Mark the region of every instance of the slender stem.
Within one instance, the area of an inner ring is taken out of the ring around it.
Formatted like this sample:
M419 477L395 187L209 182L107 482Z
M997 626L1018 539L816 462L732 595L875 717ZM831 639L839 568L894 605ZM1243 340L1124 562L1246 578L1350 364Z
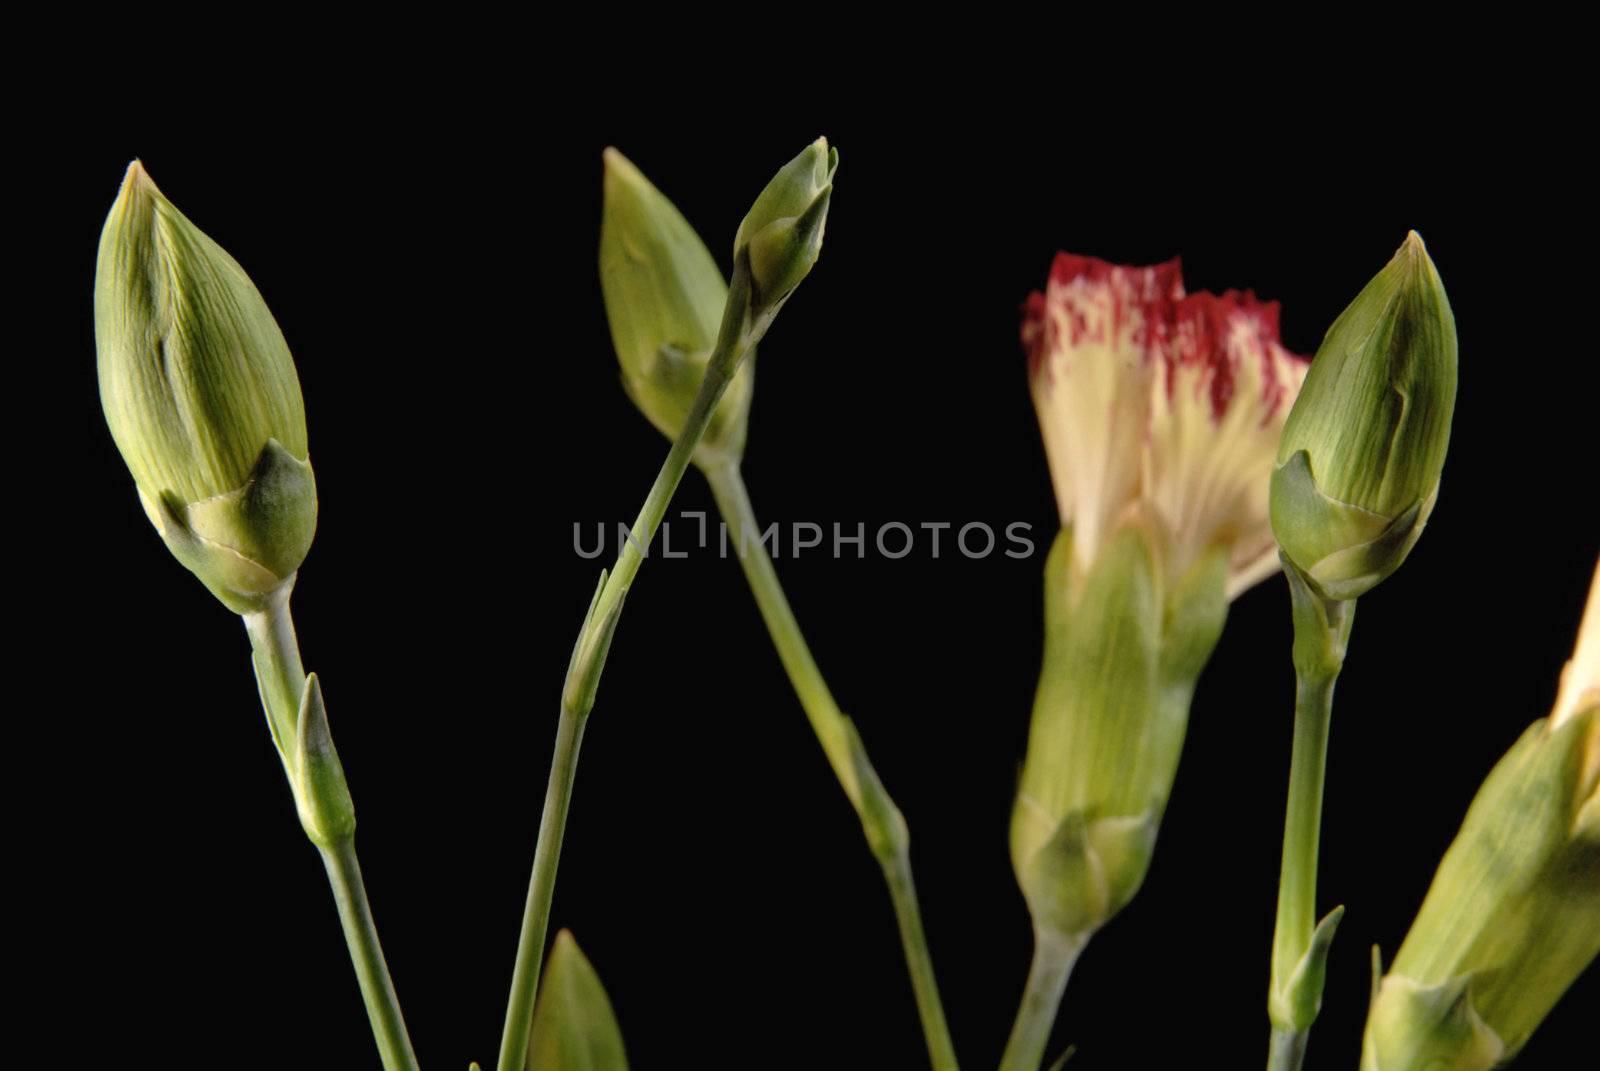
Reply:
M1334 680L1331 676L1308 679L1302 675L1298 680L1289 793L1287 806L1273 951L1273 993L1282 1002L1288 1002L1287 987L1308 950L1315 927L1316 890L1324 782ZM1298 1025L1274 1008L1268 1071L1299 1071L1307 1048L1310 1022Z
M1286 1028L1274 1027L1270 1036L1268 1065L1269 1071L1297 1071L1302 1065L1306 1052L1310 1032Z
M1274 973L1278 979L1288 980L1307 949L1316 923L1316 893L1321 821L1334 680L1330 677L1308 680L1298 679L1288 799L1286 809L1274 945Z
M880 861L889 888L931 1064L936 1071L957 1071L958 1064L945 1016L921 916L908 850L903 848Z
M352 838L347 838L328 845L319 845L340 916L341 923L385 1071L416 1071L418 1065L374 924ZM275 592L265 610L244 615L263 704L274 741L291 777L300 700L306 681L289 606L293 578Z
M936 1071L955 1071L958 1065L942 1005L921 918L909 856L909 840L903 818L883 788L849 720L839 710L808 647L761 539L753 509L738 467L730 464L706 471L723 519L732 531L737 554L777 652L806 715L836 775L860 818L870 846L882 868L890 891L930 1059Z
M373 1032L386 1071L416 1071L418 1066L377 934L353 842L348 839L320 849L335 897L352 962L355 967Z
M585 720L563 703L558 724L556 745L549 777L518 948L499 1063L501 1071L523 1071L527 1057L532 1018L564 832L572 794Z
M1354 613L1354 601L1329 600L1320 596L1292 563L1284 562L1291 592L1294 630L1293 658L1297 677L1292 754L1273 945L1268 1008L1273 1029L1269 1050L1268 1071L1299 1071L1305 1055L1310 1029L1320 1008L1328 947L1340 910L1327 918L1319 934L1316 911L1320 832L1334 688L1344 660Z
M1086 941L1036 929L1034 954L1020 1007L1000 1067L1001 1071L1036 1071L1040 1067L1068 980Z
M563 689L555 748L519 939L497 1067L498 1071L524 1071L558 867L583 733L622 605L675 492L736 369L770 324L770 312L748 317L750 288L747 264L741 261L734 270L719 336L692 407L651 488L614 567L602 580L576 644Z

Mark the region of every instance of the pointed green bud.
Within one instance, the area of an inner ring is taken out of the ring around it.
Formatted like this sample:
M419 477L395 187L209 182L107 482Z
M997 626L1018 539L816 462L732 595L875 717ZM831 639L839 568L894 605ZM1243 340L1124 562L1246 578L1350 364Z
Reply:
M544 970L531 1030L527 1067L560 1071L626 1071L627 1063L620 1030L612 1006L592 965L583 954L568 930L558 932Z
M144 509L175 555L225 603L240 613L263 607L267 595L295 573L307 552L315 529L316 495L308 456L303 404L294 365L282 333L243 268L168 202L136 160L130 167L102 232L95 283L95 324L102 405L111 433L134 479Z
M1101 547L1086 575L1074 569L1071 529L1059 535L1047 561L1045 655L1010 832L1013 867L1038 929L1071 939L1084 940L1131 900L1144 880L1177 767L1195 683L1220 634L1226 613L1229 560L1226 546L1205 555L1179 580L1168 583L1157 563L1153 539L1143 526L1132 522Z
M1433 508L1446 453L1457 385L1457 341L1453 317L1441 280L1419 236L1413 231L1388 265L1376 275L1330 327L1283 428L1270 495L1270 520L1280 547L1325 598L1354 600L1395 570L1413 547Z
M307 677L298 714L292 765L292 784L298 813L307 836L319 846L328 847L354 837L355 813L342 765L333 744L319 680L314 672Z
M625 389L640 411L667 437L676 439L693 404L720 328L728 287L704 243L672 203L613 147L604 151L604 199L599 256L601 284L614 347L621 366ZM753 354L741 364L712 417L696 455L700 462L718 458L737 460L742 456L752 388Z
M1600 832L1585 824L1585 811L1596 797L1600 762L1600 704L1574 714L1537 721L1494 768L1471 805L1461 829L1441 863L1419 914L1374 998L1366 1031L1364 1071L1420 1071L1425 1068L1484 1068L1515 1055L1569 987L1600 952Z
M775 309L807 275L819 256L832 189L832 177L838 162L838 151L829 147L825 138L819 138L775 174L742 221L734 241L735 262L748 255L754 294L754 304L757 311Z

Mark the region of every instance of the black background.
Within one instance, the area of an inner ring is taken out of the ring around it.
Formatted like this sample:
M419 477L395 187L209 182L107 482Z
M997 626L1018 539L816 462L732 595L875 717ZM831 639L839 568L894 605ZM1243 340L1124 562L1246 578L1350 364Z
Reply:
M745 472L764 521L1032 523L1038 557L843 559L815 551L777 565L822 668L909 821L926 922L958 1050L974 1069L997 1061L1026 971L1032 936L1006 853L1007 819L1040 657L1040 572L1056 514L1016 336L1019 305L1061 248L1139 264L1181 254L1190 290L1247 287L1282 303L1285 343L1302 353L1414 226L1427 239L1459 319L1462 382L1442 494L1427 534L1401 572L1362 602L1332 736L1320 902L1347 904L1308 1067L1355 1066L1374 942L1392 956L1477 783L1528 722L1548 711L1596 556L1591 241L1575 145L1508 111L1377 97L1277 116L1224 99L1159 107L1076 86L917 108L894 91L757 119L720 108L721 94L643 89L609 107L572 108L583 87L538 86L504 99L370 85L327 100L196 111L130 100L119 125L75 127L34 158L23 223L45 222L21 296L53 311L47 391L28 440L46 458L44 512L20 518L59 555L26 622L48 687L37 760L51 787L30 804L55 952L39 979L65 1005L94 1000L93 1034L129 1057L193 1056L202 1066L376 1067L318 857L303 839L257 703L243 629L168 556L143 516L96 405L90 295L97 233L128 160L138 154L168 196L245 265L284 327L301 373L321 503L320 531L294 596L305 663L320 672L360 818L359 846L389 959L424 1067L493 1064L567 656L600 565L573 554L573 525L631 520L667 448L620 390L596 278L601 148L615 143L681 207L725 267L736 223L772 171L821 132L842 152L823 258L762 345ZM636 1067L914 1067L926 1059L881 877L787 685L735 563L704 553L645 565L627 605L585 744L552 921L572 929L609 987ZM1259 1064L1293 695L1286 591L1277 577L1240 598L1197 694L1185 756L1146 887L1080 960L1050 1049L1078 1043L1076 1069ZM1563 1054L1590 1043L1598 980L1591 969L1534 1039L1519 1067L1573 1067ZM673 508L713 510L704 481L691 472Z

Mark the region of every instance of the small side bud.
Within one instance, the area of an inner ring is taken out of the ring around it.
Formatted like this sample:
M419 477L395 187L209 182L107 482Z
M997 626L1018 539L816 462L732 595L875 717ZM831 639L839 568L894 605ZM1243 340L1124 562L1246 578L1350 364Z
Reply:
M829 147L825 138L818 138L776 174L754 202L735 235L734 258L748 257L754 294L753 304L757 311L773 310L797 287L818 260L832 191L832 177L838 162L838 151Z
M137 160L131 165L102 232L95 283L95 319L101 399L108 426L131 473L146 512L175 555L229 607L242 614L256 609L300 567L314 535L317 505L299 384L286 341L258 291L235 261L164 198Z
M1367 285L1329 329L1284 426L1270 492L1270 520L1280 548L1324 597L1341 601L1357 598L1397 569L1415 543L1434 506L1447 449L1457 384L1457 340L1453 317L1440 277L1415 231L1391 260Z
M319 681L314 673L307 678L299 710L293 759L292 782L297 809L304 830L315 844L325 848L348 840L355 834L354 808L342 766L332 740Z

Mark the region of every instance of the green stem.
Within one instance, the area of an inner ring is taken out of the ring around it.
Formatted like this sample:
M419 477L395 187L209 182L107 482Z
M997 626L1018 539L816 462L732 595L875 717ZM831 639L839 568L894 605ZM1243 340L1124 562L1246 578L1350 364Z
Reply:
M1318 927L1316 911L1318 862L1327 755L1335 684L1343 663L1356 604L1321 598L1292 564L1284 562L1292 596L1294 631L1293 654L1297 680L1291 765L1272 956L1269 1014L1273 1027L1268 1064L1269 1071L1298 1071L1303 1061L1310 1028L1320 1009L1328 946L1342 909L1338 909Z
M1020 1007L1000 1067L1001 1071L1036 1071L1040 1067L1068 980L1086 941L1036 929L1034 954Z
M499 1068L520 1071L525 1067L533 1011L560 855L585 722L574 709L563 703L558 723L557 738L540 826L514 971Z
M383 1067L388 1071L416 1071L418 1065L377 934L353 842L349 837L327 845L319 845ZM300 701L306 682L289 605L293 578L275 592L264 610L244 615L263 704L275 743L293 781L293 755Z
M1297 1071L1302 1065L1308 1044L1309 1032L1285 1028L1274 1027L1270 1036L1268 1067L1270 1071Z
M320 849L338 907L342 926L383 1065L389 1071L416 1071L418 1065L377 934L352 838Z
M849 719L838 708L807 645L759 533L755 515L738 467L731 464L708 469L706 474L767 629L798 698L834 772L859 815L870 847L882 868L890 892L931 1063L937 1071L955 1071L958 1067L921 919L909 855L909 838L903 817L882 786Z
M694 403L651 488L614 567L602 579L574 649L563 690L555 748L519 940L497 1068L501 1071L524 1071L558 867L583 734L624 599L724 391L745 356L770 324L770 313L747 319L750 290L747 264L741 261L735 268L719 336Z

